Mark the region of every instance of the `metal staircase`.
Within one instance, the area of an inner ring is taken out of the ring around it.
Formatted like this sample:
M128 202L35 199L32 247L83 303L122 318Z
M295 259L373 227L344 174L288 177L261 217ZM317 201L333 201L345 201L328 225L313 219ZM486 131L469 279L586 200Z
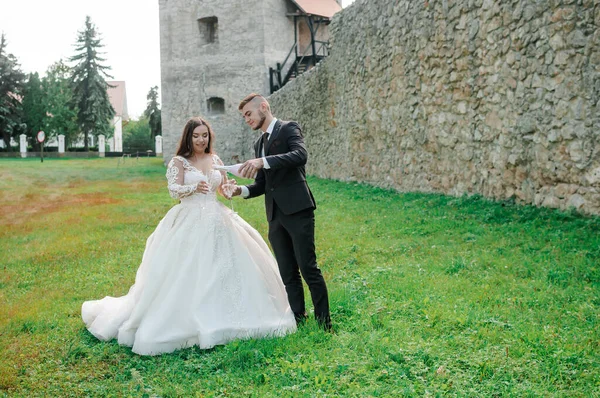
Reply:
M295 37L295 41L283 63L277 63L275 68L271 67L269 69L270 92L273 93L281 88L286 84L314 66L320 61L329 55L328 45L329 41L320 41L315 38L321 24L329 24L329 19L306 15L305 16L294 14ZM305 17L310 31L311 39L310 44L300 54L297 32L297 17Z

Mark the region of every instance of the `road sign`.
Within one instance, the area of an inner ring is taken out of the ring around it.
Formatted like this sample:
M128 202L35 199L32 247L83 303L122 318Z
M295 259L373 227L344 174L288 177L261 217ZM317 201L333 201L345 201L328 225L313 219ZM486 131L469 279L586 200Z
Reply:
M38 142L43 143L45 139L45 133L43 131L39 131L37 134L37 138Z

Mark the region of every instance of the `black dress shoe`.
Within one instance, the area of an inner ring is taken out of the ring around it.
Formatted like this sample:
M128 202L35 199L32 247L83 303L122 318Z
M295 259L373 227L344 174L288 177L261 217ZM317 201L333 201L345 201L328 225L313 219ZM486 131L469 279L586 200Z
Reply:
M302 312L300 313L294 313L294 316L296 321L296 325L299 326L300 326L306 323L307 319L307 315L306 312Z
M316 319L318 324L323 330L327 332L334 333L330 317L329 315L325 315L323 316L317 316Z

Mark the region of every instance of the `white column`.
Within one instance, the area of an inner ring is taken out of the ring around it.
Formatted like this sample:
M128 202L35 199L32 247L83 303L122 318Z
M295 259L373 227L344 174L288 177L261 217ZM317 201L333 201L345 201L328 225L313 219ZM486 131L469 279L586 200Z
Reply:
M122 132L122 119L120 116L116 116L113 120L114 128L114 134L113 132L114 141L115 149L114 147L115 152L121 152L123 151Z
M103 135L99 135L98 138L98 145L99 157L105 157L105 136Z
M162 136L159 135L155 137L155 151L157 155L162 155Z
M60 154L64 154L65 152L65 136L61 134L62 135L58 135L58 153Z
M21 134L20 137L20 149L21 157L24 158L28 155L26 155L27 149L27 137L25 134Z
M114 152L115 150L115 146L114 141L115 143L115 139L114 137L108 140L109 147L109 150L110 152Z

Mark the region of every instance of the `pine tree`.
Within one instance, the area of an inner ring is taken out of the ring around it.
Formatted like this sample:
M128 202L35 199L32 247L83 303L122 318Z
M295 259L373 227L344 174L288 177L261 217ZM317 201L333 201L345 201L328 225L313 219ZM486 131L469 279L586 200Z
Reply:
M23 82L25 78L24 74L20 69L16 57L7 53L5 35L3 33L0 39L0 129L1 137L8 150L11 151L10 142L11 138L21 133L25 126L22 120L22 111L21 96L23 92Z
M87 16L84 30L79 32L76 47L77 54L69 59L77 63L73 68L71 80L73 85L74 101L78 108L77 120L84 135L85 150L88 151L88 136L103 134L109 137L112 133L111 123L115 113L110 103L107 91L108 85L105 78L113 78L107 72L112 68L100 64L107 60L101 57L98 50L103 47L99 34L89 16Z
M147 119L150 126L151 135L151 139L154 140L157 135L162 135L161 118L161 111L159 107L158 100L158 87L154 85L150 90L147 96L148 104L144 114Z

